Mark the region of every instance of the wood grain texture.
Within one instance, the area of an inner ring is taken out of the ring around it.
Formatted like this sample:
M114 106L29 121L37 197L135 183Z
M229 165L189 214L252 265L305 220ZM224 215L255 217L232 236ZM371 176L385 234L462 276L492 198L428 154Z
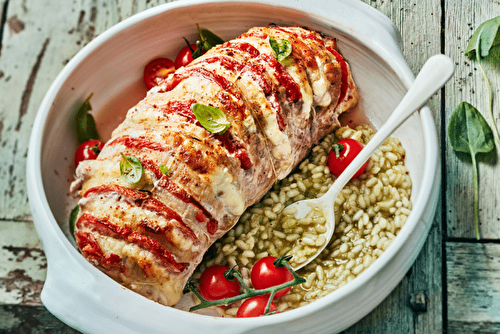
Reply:
M417 260L404 279L383 303L362 320L347 330L346 333L435 333L442 332L444 327L442 314L443 310L442 306L443 302L441 274L442 270L441 252L442 244L442 225L440 212L443 204L440 203L428 238ZM429 1L421 2L417 5L412 1L399 0L401 1L365 1L389 17L401 31L403 52L412 71L416 75L425 61L433 54L440 53L441 19L440 1ZM425 296L426 306L426 312L415 311L411 306L410 301L413 295L421 292ZM428 103L432 111L437 124L440 123L441 116L440 95L436 94ZM415 34L415 27L425 27L425 34Z
M157 4L161 1L98 1L88 0L76 2L43 0L27 0L25 1L9 1L6 11L6 21L4 26L0 64L0 129L0 180L0 219L29 219L30 213L26 191L25 166L30 133L37 110L48 88L65 64L85 45L103 31L127 17ZM43 15L51 15L46 20Z
M483 22L500 14L500 1L478 1L456 0L446 2L445 42L446 52L455 61L456 67L454 76L446 86L446 125L452 112L460 102L467 101L476 107L483 115L491 126L493 126L488 111L488 98L485 84L481 72L476 63L468 59L464 53L471 36L477 27ZM474 238L473 185L473 172L470 158L465 154L456 154L446 139L445 153L445 165L447 178L445 190L446 192L448 237L461 238ZM478 155L479 163L479 178L480 200L479 204L480 234L483 239L500 239L500 186L500 166L498 162L499 142L495 153L487 155ZM500 127L500 66L493 66L489 65L485 67L495 95L494 104L495 123Z
M500 244L449 242L446 246L446 256L448 296L449 322L450 332L458 333L461 328L468 328L468 332L497 333L500 328Z
M46 274L46 269L47 263L41 245L31 222L2 221L0 224L0 253L0 304L19 305L41 305L40 294Z
M26 306L0 305L0 333L5 334L43 334L47 333L68 334L76 334L80 332L69 327L60 321L46 310L43 306Z

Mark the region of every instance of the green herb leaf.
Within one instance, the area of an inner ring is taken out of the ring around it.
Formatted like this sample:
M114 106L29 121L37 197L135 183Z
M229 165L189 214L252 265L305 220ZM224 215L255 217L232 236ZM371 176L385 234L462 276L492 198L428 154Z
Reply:
M494 48L500 46L500 15L494 18L484 22L478 27L472 36L467 47L465 52L466 56L472 59L477 59L486 57L490 55L490 51Z
M134 184L139 182L142 177L143 171L143 167L141 161L137 157L131 156L126 156L122 153L120 153L122 157L120 161L120 170L121 176L124 181L128 183Z
M286 39L284 39L280 42L271 37L269 37L269 44L271 47L274 55L277 61L280 62L287 58L291 53L292 51L292 46L290 42Z
M465 52L466 56L476 61L478 64L487 87L489 113L493 126L494 136L499 145L500 143L500 135L495 122L495 117L493 111L493 94L489 80L483 68L482 63L485 60L489 60L498 63L500 62L500 16L499 16L484 22L478 27L472 36Z
M159 168L161 172L169 177L171 176L169 168L165 165L160 163Z
M209 50L213 47L220 44L224 43L224 40L209 30L208 29L200 28L198 24L197 23L197 27L200 40L202 46L204 51L208 51ZM198 45L198 49L196 50L200 49ZM195 58L194 56L193 54L193 58Z
M95 139L100 140L99 134L98 134L95 121L93 116L88 112L92 110L90 100L93 94L90 94L89 96L83 103L78 110L76 114L75 121L76 132L79 143L82 143L88 140Z
M80 210L80 206L78 205L76 205L72 210L69 217L69 230L71 235L74 236L74 232L75 228L76 220Z
M230 127L231 123L227 121L226 116L223 111L217 108L199 103L192 104L192 110L196 118L205 129L212 133L217 133L222 134Z
M493 150L495 146L493 138L493 133L487 122L475 107L466 102L462 102L457 107L450 117L448 128L448 137L451 145L455 151L466 153L471 156L474 170L474 202L475 224L475 230L476 238L480 240L479 230L478 205L479 201L478 172L476 158L476 153L487 153Z

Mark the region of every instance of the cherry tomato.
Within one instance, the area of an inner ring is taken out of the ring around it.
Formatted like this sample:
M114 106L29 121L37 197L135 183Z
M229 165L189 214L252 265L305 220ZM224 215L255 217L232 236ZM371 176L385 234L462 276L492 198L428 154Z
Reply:
M181 49L177 55L175 61L175 68L177 69L183 66L185 66L192 62L193 60L191 49L186 45L186 46ZM197 48L198 47L194 44L190 44L191 47L195 52Z
M236 317L240 318L245 317L257 317L263 315L269 299L269 295L261 295L259 296L255 296L247 299L242 303L237 312ZM275 302L271 302L269 312L275 311L276 307Z
M338 145L338 150L339 148L338 157L335 151L335 147L333 147L329 154L328 161L328 165L331 173L338 177L346 168L359 153L364 147L361 143L353 139L347 138L341 140L333 146ZM365 171L368 161L354 174L353 179L359 176Z
M145 66L144 71L144 80L146 85L148 89L150 89L158 84L160 80L166 78L169 74L175 70L175 65L173 61L167 58L156 58L151 61Z
M225 270L226 271L230 269L226 266L220 265L215 265L206 269L201 275L199 281L199 287L201 296L207 300L215 300L237 296L240 291L240 286L238 280L228 280L224 275Z
M262 258L256 262L251 271L251 281L254 288L259 290L282 284L293 280L293 274L284 266L280 267L276 267L273 262L277 259L276 257L268 256ZM291 287L289 287L279 291L275 293L274 298L278 298L284 296L289 290L290 292Z
M78 166L79 163L84 160L95 160L105 144L101 141L92 139L84 142L77 148L75 155L75 166Z

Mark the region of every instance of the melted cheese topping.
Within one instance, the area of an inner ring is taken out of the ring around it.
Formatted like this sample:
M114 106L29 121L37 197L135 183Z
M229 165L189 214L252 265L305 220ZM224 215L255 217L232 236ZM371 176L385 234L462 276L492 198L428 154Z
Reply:
M226 168L218 168L212 177L212 181L211 185L216 198L218 198L222 204L224 202L224 206L228 212L234 215L240 215L244 212L245 206L242 195L240 191L239 187L232 183L233 178Z

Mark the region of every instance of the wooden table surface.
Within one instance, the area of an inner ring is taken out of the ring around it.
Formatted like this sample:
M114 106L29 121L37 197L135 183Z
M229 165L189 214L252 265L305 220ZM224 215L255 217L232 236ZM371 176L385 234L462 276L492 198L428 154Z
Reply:
M429 101L439 131L443 165L441 197L428 239L415 263L394 291L370 314L345 332L350 333L500 333L500 185L500 165L497 161L499 149L479 162L481 241L474 238L473 197L473 173L470 159L454 153L445 134L450 114L461 101L467 101L477 107L492 125L487 113L487 90L478 67L464 56L464 51L475 28L484 21L500 14L500 0L363 0L390 18L401 31L404 55L415 74L428 57L437 53L446 53L456 64L456 73L442 91ZM0 208L0 333L76 333L53 316L41 304L40 295L46 272L46 259L33 226L26 190L25 164L31 128L40 103L50 84L70 58L101 32L127 17L164 2L156 0L84 0L76 1L54 0L0 0ZM489 76L496 96L494 107L496 122L500 124L500 70L490 66ZM417 303L424 296L425 304Z

